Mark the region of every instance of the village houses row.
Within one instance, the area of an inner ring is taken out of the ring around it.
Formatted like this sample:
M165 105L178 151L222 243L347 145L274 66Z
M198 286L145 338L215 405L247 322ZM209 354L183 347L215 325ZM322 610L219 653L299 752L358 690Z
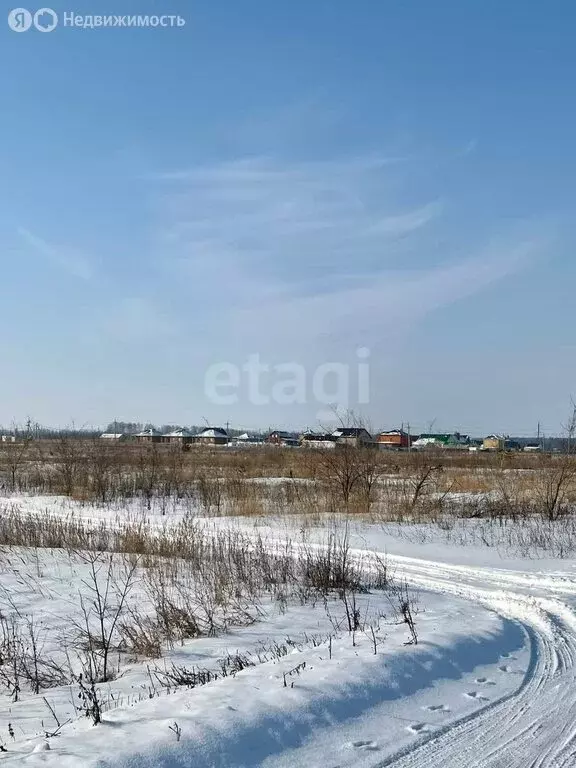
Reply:
M535 443L522 446L517 442L500 435L490 435L481 440L457 433L428 433L417 435L411 435L402 429L395 429L372 435L364 427L340 427L329 433L319 433L309 430L299 434L280 430L274 430L265 435L244 433L239 435L233 435L227 430L221 427L208 427L195 433L183 428L179 428L164 434L152 427L133 435L107 432L101 435L101 439L113 441L134 441L140 443L162 443L175 444L185 447L193 445L232 446L270 445L292 447L325 448L334 448L345 445L356 447L373 447L391 450L414 450L437 449L479 451L536 451L540 450L540 445Z

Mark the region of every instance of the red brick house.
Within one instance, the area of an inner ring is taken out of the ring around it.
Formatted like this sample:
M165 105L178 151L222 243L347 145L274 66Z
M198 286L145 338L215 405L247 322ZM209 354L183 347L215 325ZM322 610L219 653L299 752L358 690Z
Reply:
M394 429L396 430L382 431L377 437L377 442L379 447L387 449L398 450L406 449L410 447L411 437L408 433L401 429Z

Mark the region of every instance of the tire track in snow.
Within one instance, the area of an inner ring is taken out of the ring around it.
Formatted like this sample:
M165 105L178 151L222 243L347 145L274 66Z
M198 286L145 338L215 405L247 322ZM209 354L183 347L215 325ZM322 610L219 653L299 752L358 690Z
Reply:
M481 603L500 614L516 621L524 627L531 643L531 660L521 685L515 692L455 722L384 760L374 763L374 768L547 768L565 768L576 766L576 671L576 618L573 611L558 596L576 596L576 583L563 574L557 580L552 573L544 576L481 568L453 566L408 558L388 556L388 560L396 566L398 574L415 586L437 592L450 593Z
M562 598L572 598L576 603L576 576L565 573L533 573L500 569L454 565L372 551L366 548L350 550L350 556L370 566L366 559L375 554L396 568L396 574L420 589L450 594L482 604L502 616L517 622L525 631L531 647L530 664L517 691L427 735L421 732L417 742L384 759L372 763L372 768L576 768L576 614ZM323 549L325 545L309 542L305 548ZM272 539L266 545L280 544ZM304 547L295 545L294 549L304 551Z

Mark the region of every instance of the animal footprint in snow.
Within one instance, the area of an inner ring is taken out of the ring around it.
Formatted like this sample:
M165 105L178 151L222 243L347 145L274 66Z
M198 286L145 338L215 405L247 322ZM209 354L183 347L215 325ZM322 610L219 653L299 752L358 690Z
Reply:
M483 684L487 685L492 686L496 684L494 681L492 681L485 677L478 677L480 678L476 678L475 682L478 684Z
M356 748L361 748L368 751L377 751L381 748L373 741L360 740L352 742L352 746Z
M490 700L483 696L480 692L476 691L465 692L465 696L471 699L479 701L487 701Z
M443 704L439 704L441 705L431 705L426 707L427 710L431 712L448 712L450 711L448 707Z
M426 724L424 723L417 723L409 726L408 729L409 730L414 733L420 733L426 730Z
M508 653L504 653L500 655L502 659L506 659L515 660L515 658L512 654Z
M508 673L511 671L511 667L509 665L505 664L499 667L500 671L505 672L503 673Z

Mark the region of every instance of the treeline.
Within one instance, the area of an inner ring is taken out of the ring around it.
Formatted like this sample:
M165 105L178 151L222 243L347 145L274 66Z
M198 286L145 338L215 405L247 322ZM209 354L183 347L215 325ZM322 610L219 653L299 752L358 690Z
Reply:
M57 439L61 437L84 439L89 439L99 436L103 433L134 435L146 430L153 429L158 431L162 434L166 434L182 428L194 433L198 433L205 429L207 425L161 424L156 424L149 422L114 421L107 424L104 428L89 426L77 427L73 425L60 428L46 427L29 419L24 424L13 423L9 426L0 425L0 435L15 437L19 439L31 438L36 439ZM244 430L231 428L227 430L230 436L240 435ZM258 435L258 430L253 433Z

